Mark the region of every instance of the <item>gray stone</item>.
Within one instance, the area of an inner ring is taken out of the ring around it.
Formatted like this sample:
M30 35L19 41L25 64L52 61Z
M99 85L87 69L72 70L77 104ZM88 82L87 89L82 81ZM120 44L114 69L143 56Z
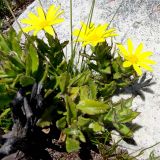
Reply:
M159 123L160 119L160 51L160 26L159 28L160 20L160 0L123 0L122 4L119 10L115 16L112 22L112 26L116 27L120 36L116 38L116 42L122 42L124 43L126 39L130 37L136 45L142 42L145 44L145 50L153 51L154 53L152 59L156 61L157 65L153 66L154 72L148 75L153 75L153 79L157 84L151 87L154 91L154 94L145 94L147 100L143 101L138 97L134 99L133 108L138 110L141 114L134 122L139 124L143 127L135 133L134 138L137 143L137 147L129 146L123 143L130 150L128 151L133 152L139 149L145 148L153 145L160 141L160 127ZM93 21L97 23L104 22L110 22L117 9L122 2L119 0L97 0L95 6L93 18ZM69 0L51 0L41 0L44 8L48 8L51 3L57 4L61 3L61 7L66 11L64 16L66 20L64 23L56 27L56 30L61 40L69 39L70 35L70 31L69 27L70 23L69 4ZM92 0L73 0L73 27L79 26L79 22L83 20L87 20L88 15ZM38 1L34 1L19 18L19 20L27 16L28 11L34 11L35 7L39 5ZM153 149L147 150L141 159L145 159L149 154L153 150L155 150L156 155L160 156L160 145L156 145ZM16 24L13 25L18 31L18 28ZM43 33L40 33L39 36L44 37Z

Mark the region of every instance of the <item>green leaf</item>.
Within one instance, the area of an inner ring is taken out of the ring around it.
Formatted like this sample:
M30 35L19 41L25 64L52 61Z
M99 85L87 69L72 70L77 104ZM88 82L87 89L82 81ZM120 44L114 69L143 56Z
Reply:
M127 137L132 137L133 135L133 133L126 125L122 124L113 123L114 126L119 132Z
M56 121L56 125L58 129L62 129L61 130L65 128L67 123L66 122L66 117L62 117L62 118Z
M6 90L6 85L4 84L0 84L0 93L7 91Z
M51 123L53 122L45 120L41 119L39 119L36 124L37 126L42 128L47 127L48 127L53 124Z
M91 115L101 114L107 112L109 108L108 104L105 104L101 102L93 100L87 99L80 101L78 105L76 106L77 108L78 109L82 111L80 112Z
M20 42L17 38L17 37L13 39L12 40L12 50L16 52L18 55L20 59L23 53L23 50L20 45Z
M17 74L15 78L14 77L13 81L11 85L11 88L15 88L16 84L19 83L20 79L23 75L24 74Z
M105 128L97 122L94 122L90 124L89 127L90 128L95 132L104 132L105 130Z
M90 80L89 83L90 96L88 97L91 99L96 99L97 97L97 84L92 80Z
M29 76L24 76L20 77L20 84L24 87L31 85L35 83L35 79Z
M124 109L120 111L119 112L118 120L117 121L121 123L125 123L130 122L137 117L140 113L138 112L133 111L130 109Z
M11 50L10 49L7 44L7 42L6 42L4 37L0 34L0 50L5 51L3 52L7 53Z
M75 101L79 94L79 87L71 87L69 93L70 97L72 101Z
M130 108L132 106L133 98L133 97L126 99L122 99L122 105L126 107L126 108Z
M23 50L21 46L21 43L22 31L21 31L17 34L15 30L14 30L12 26L9 31L8 33L7 31L7 36L8 34L7 39L8 40L6 40L11 51L15 51L18 55L18 56L20 59L23 53Z
M92 120L89 118L85 118L81 116L78 117L78 122L77 123L79 128L80 126L83 130L84 127L88 127L88 126Z
M108 113L104 116L104 120L106 121L107 120L113 122L115 121L115 112L113 108L111 108Z
M1 109L2 114L1 112L0 116L0 127L5 131L3 132L8 132L11 128L13 125L11 117L11 108L5 108L7 109L3 108L4 109Z
M72 78L70 82L70 86L83 86L84 85L89 81L90 75L91 74L90 71L86 70L88 71L85 71L79 74Z
M71 153L69 152L75 152L79 150L80 149L80 145L79 141L73 138L71 138L67 137L66 142L66 148L67 152Z
M112 63L113 70L117 73L120 71L120 67L122 64L121 58L119 57L117 57Z
M66 60L63 60L57 67L57 72L60 74L66 71L67 69L67 64Z
M99 72L98 67L97 65L89 61L90 62L87 62L90 68L98 72Z
M26 53L24 54L27 54L25 64L26 62L26 75L29 76L31 75L32 69L32 61L30 55L31 54Z
M71 99L69 96L65 96L66 107L67 113L67 123L70 124L73 122L75 122L73 121L77 119L77 112L76 105Z
M14 96L15 95L10 95L7 93L1 93L0 96L0 107L4 107L3 106L9 105L9 104L12 100Z
M44 55L46 53L48 53L50 48L49 48L48 44L46 44L42 39L38 39L36 36L37 47L39 52L40 52Z
M119 79L123 76L118 72L113 75L113 79Z
M67 87L69 84L70 76L68 72L66 72L62 73L58 78L57 76L57 83L60 87L61 92L64 93L66 91Z
M84 100L89 98L89 88L86 84L85 86L81 86L80 89L80 100Z
M20 69L24 69L25 65L19 60L21 59L18 59L14 54L14 58L13 56L8 56L9 61L13 64Z
M85 142L86 142L85 136L84 135L79 129L75 128L67 128L63 130L65 134L69 137L73 137L72 138L74 137L74 139L78 139L78 137L80 141Z
M113 104L111 108L107 114L107 115L104 116L104 120L106 121L107 120L112 122L125 123L130 122L134 119L139 115L139 112L134 111L131 109L130 108L132 105L133 98L128 98L130 99L125 99L127 100L123 99L118 102L119 103Z
M110 82L112 83L106 84L105 85L103 88L99 90L101 95L104 97L109 97L113 95L117 88L117 85L115 81Z
M62 49L66 47L69 43L69 41L65 41L62 43L61 44Z
M17 75L13 72L7 72L9 73L5 72L1 72L0 70L0 78L12 78L16 76Z
M29 49L29 53L31 60L31 64L32 68L31 66L32 70L33 75L36 71L37 72L39 65L39 59L38 54L36 48L32 45L30 45Z
M53 114L53 110L55 109L53 105L52 105L48 107L47 107L40 118L36 124L37 126L42 127L42 128L47 127L51 125L52 125L53 117L54 119Z
M69 136L76 137L78 137L79 131L77 128L66 128L62 131L65 131L63 132Z
M4 110L0 115L0 119L4 118L11 110L11 108L8 108Z
M83 133L79 130L79 138L81 142L85 143L86 141L86 139Z
M109 66L104 69L100 69L100 72L104 74L111 74L111 67Z
M130 83L126 81L127 82L123 82L117 83L117 85L118 87L123 88L129 86Z

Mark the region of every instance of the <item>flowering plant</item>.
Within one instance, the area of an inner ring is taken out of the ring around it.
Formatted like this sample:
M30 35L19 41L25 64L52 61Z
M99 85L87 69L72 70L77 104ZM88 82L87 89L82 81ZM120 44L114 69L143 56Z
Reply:
M0 34L0 59L2 63L0 67L0 104L1 108L9 107L13 110L20 104L27 114L25 122L28 122L28 118L32 119L34 125L43 129L48 128L54 131L51 139L56 139L61 144L65 144L67 152L77 151L81 148L81 144L90 142L94 143L111 142L111 131L116 130L127 139L133 137L133 131L127 124L132 122L140 113L131 109L133 99L135 95L128 99L122 99L116 103L112 101L112 97L117 94L124 91L124 88L134 85L142 74L141 67L152 72L150 65L156 63L148 58L153 53L149 52L142 52L143 46L141 43L134 51L132 40L128 39L128 50L121 44L117 43L118 51L114 49L113 45L109 45L107 40L118 35L115 28L109 28L108 24L81 23L81 28L73 31L75 37L75 41L71 41L71 47L75 43L80 45L82 49L76 52L76 47L71 49L71 56L69 61L62 50L68 45L68 41L61 43L57 36L56 32L53 26L64 21L64 19L59 17L64 15L59 6L51 5L46 13L41 7L37 7L37 15L29 12L28 18L20 21L30 26L25 27L18 35L12 28L7 35ZM40 30L44 30L48 42L45 42L36 36ZM25 32L26 39L23 45L20 44L21 34ZM144 86L137 88L139 90L150 85L150 81L147 81ZM81 61L77 61L75 54L79 54ZM141 82L145 82L145 75L143 75ZM33 36L26 33L34 31ZM21 95L21 103L19 104L19 95ZM91 53L86 50L87 45ZM14 104L12 100L16 97Z

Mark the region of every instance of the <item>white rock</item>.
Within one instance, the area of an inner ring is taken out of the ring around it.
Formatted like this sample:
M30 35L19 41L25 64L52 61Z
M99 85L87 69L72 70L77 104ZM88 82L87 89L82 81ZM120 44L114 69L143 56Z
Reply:
M135 134L134 138L137 143L137 147L129 146L125 144L130 149L130 153L141 148L145 148L155 144L160 141L160 124L159 126L160 118L160 44L160 26L159 28L160 20L160 0L124 0L121 7L112 21L112 25L118 29L120 35L116 40L120 42L124 42L128 37L132 38L136 45L142 41L146 46L145 50L154 51L153 59L158 63L154 67L154 73L153 71L154 80L157 84L151 87L155 93L153 94L145 94L147 100L143 101L138 97L134 100L133 107L138 110L141 114L134 122L142 126ZM97 23L100 22L109 22L112 18L115 13L121 2L120 0L97 0L95 6L93 21ZM73 27L79 26L79 22L83 20L87 21L87 17L90 9L92 0L73 0ZM56 30L61 40L69 39L70 35L70 16L69 9L70 7L69 0L59 0L61 7L66 11L64 16L66 20L63 24L56 27ZM36 1L31 4L19 18L19 20L26 17L29 11L34 11L35 7L39 5L38 1ZM158 145L153 148L145 152L141 159L145 159L154 148L156 155L160 156L160 145ZM46 8L53 3L58 5L58 0L41 0L44 8ZM39 37L44 37L43 33L40 33ZM18 30L17 24L14 24L14 27Z

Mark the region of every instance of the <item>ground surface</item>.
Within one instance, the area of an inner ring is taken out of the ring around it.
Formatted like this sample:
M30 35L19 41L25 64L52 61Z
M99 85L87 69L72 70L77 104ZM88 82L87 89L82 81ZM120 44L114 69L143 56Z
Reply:
M14 19L9 11L8 10L7 14L4 14L4 12L2 13L0 13L0 18L2 18L2 26L0 26L0 30L5 31L13 24L14 20ZM25 0L22 4L18 4L18 2L16 5L16 3L11 6L15 16L18 17L21 13L22 15L22 12L26 9L28 5L32 3L34 0Z
M135 150L148 147L155 144L160 141L160 127L159 123L160 119L160 72L160 26L159 28L160 20L160 0L124 0L121 7L115 16L113 22L112 20L112 25L117 28L120 36L115 40L118 42L124 42L129 36L137 44L142 41L146 47L145 46L145 50L149 50L154 52L153 59L158 63L154 67L154 71L152 74L154 78L153 79L157 84L152 87L154 94L145 94L147 100L143 101L138 96L134 101L133 108L138 110L142 114L134 121L142 126L142 128L136 132L134 138L138 146L129 146L123 143L123 145L129 148L130 152L134 152ZM119 0L97 0L96 2L93 19L96 23L101 22L107 22L111 20L117 9L122 2ZM60 3L62 7L65 11L65 22L61 25L56 28L56 32L57 31L61 40L69 39L69 17L69 0L41 0L44 8L47 8L50 4L54 3L56 4ZM86 20L88 15L92 0L73 0L73 25L74 27L79 25L79 21ZM35 6L39 5L37 0L27 8L27 9L19 18L19 20L25 17L29 11L34 11ZM145 159L147 157L151 150L155 150L155 153L160 157L160 145L158 145L153 148L145 152L141 159ZM41 32L38 36L42 37L45 35ZM18 30L17 24L14 24L14 27Z

